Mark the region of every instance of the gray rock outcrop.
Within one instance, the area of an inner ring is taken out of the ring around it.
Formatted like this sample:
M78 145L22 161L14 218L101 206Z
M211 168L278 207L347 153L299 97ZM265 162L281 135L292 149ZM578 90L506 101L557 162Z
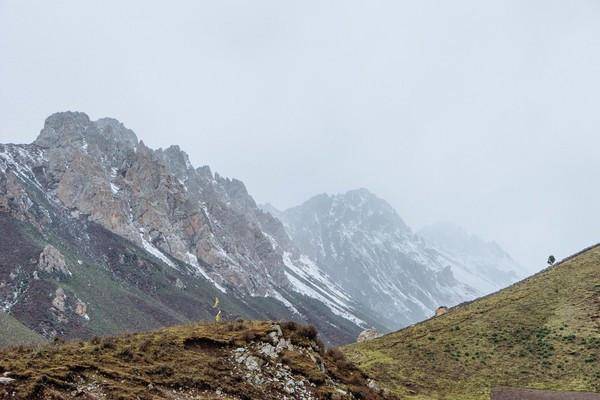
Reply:
M361 332L357 338L356 342L358 343L374 339L379 337L382 335L375 329L371 328L365 330Z
M67 267L63 254L52 245L46 245L43 250L40 254L38 262L38 270L48 273L59 273L65 275L71 275L71 273Z

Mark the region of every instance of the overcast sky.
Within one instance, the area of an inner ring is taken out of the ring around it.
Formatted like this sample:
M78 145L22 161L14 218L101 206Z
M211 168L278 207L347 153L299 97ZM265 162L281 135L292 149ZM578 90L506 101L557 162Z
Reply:
M541 268L549 253L562 257L600 240L600 1L586 1L396 1L124 1L50 1L0 0L0 142L32 142L50 113L66 110L82 110L95 119L109 115L122 121L152 148L179 144L197 165L207 164L221 174L242 179L258 202L270 202L280 208L293 206L320 192L336 193L363 186L390 202L414 229L439 220L454 222L489 240L495 240L529 269Z

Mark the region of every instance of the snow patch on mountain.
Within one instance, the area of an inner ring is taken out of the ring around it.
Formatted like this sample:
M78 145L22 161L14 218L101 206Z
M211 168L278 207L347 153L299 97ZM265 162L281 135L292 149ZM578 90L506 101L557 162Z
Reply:
M290 253L285 252L283 255L283 260L287 269L285 273L288 279L292 284L294 290L302 294L320 301L323 303L335 314L351 321L363 327L365 326L365 322L353 314L352 308L348 303L349 297L340 290L323 272L318 269L314 263L305 256L297 260L292 260ZM315 280L319 283L315 285Z

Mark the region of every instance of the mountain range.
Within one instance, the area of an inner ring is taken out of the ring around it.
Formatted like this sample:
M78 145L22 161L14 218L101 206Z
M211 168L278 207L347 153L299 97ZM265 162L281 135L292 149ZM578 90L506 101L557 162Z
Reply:
M149 148L118 120L105 118L94 121L81 112L61 112L48 117L37 139L31 144L0 144L0 277L0 306L6 315L0 321L4 330L17 324L35 337L82 337L148 329L200 319L213 319L217 311L212 306L216 297L224 318L287 319L314 324L329 343L351 343L362 329L372 326L387 332L429 317L438 305L455 305L513 282L521 267L497 246L465 234L461 236L435 226L416 233L406 225L391 206L363 188L338 195L318 195L299 206L284 211L257 205L241 181L220 176L207 166L193 167L187 154L177 146L155 150Z

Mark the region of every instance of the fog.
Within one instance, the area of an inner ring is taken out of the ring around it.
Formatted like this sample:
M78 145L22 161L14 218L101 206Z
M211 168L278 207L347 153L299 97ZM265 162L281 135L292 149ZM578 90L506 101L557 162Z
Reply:
M94 119L109 115L122 121L152 148L179 144L197 165L209 164L214 171L243 180L258 202L269 202L280 208L293 206L320 192L336 193L363 186L390 202L413 229L439 220L454 222L489 240L495 240L530 270L540 269L551 252L559 258L599 241L600 211L598 176L600 164L600 3L596 1L347 1L128 1L0 1L0 142L32 142L47 116L55 111L80 110Z

